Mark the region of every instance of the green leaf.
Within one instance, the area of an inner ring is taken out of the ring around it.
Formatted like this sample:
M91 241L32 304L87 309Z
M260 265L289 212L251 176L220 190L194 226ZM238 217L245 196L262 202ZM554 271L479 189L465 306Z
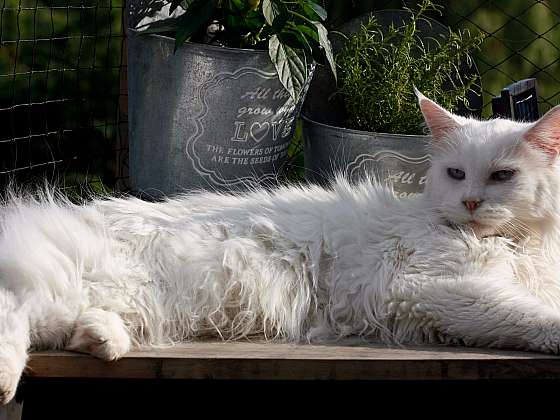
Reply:
M297 29L302 33L306 35L307 37L316 41L319 42L319 38L318 33L316 30L304 25L297 25Z
M272 30L275 32L279 32L283 29L287 22L289 17L288 13L281 13L280 15L276 16L273 22L272 26Z
M328 37L328 32L324 26L319 22L314 22L315 27L317 28L317 32L319 37L319 43L322 48L335 78L337 81L337 76L336 63L333 55L332 48L330 41Z
M263 0L262 7L263 14L265 18L267 23L271 26L273 25L274 21L278 16L287 14L287 10L285 6L280 2L273 0Z
M169 10L169 14L173 13L174 10L181 4L183 0L172 0L171 3L170 9Z
M300 31L296 29L294 30L290 29L282 31L279 35L280 40L285 44L299 51L300 49L305 54L305 58L309 61L314 61L317 63L322 63L325 61L322 49L320 47L318 41L308 38Z
M324 52L319 43L319 38L316 30L315 30L303 25L298 25L296 29L298 36L301 40L301 44L305 46L305 51L310 53L312 59L317 63L325 64L327 60L326 60Z
M185 13L178 18L179 24L179 28L177 31L175 38L175 51L193 34L196 32L208 22L213 15L218 3L217 0L194 0Z
M303 35L302 35L296 31L290 30L285 30L277 35L281 42L285 45L295 49L307 48L311 51L309 44Z
M327 12L323 7L316 3L310 0L307 0L307 3L313 10L323 21L327 19Z
M305 60L300 59L300 56L305 57L305 56L281 42L277 35L273 35L269 40L269 54L272 62L275 66L280 80L282 84L290 94L295 102L297 103L303 87L306 81L307 75L307 68Z
M245 6L245 2L242 0L231 0L232 5L239 11L240 11L244 10Z
M171 17L161 20L154 21L136 28L144 34L156 33L169 32L176 32L181 25L182 20L182 16L177 17ZM196 2L200 0L172 0L169 12L170 16L176 8L180 5L186 10L190 10L191 4Z
M142 26L137 28L141 34L146 34L168 32L175 32L179 27L179 18L168 18L170 19L159 20Z
M258 9L260 2L260 0L249 0L247 1L249 5L249 10L253 11Z

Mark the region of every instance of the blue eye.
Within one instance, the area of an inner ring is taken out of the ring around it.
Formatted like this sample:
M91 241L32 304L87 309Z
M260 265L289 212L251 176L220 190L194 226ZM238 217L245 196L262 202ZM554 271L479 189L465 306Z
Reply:
M465 179L465 172L459 169L453 168L448 168L447 170L447 174L452 178L456 180L461 180Z
M490 180L494 181L503 182L510 180L515 175L515 171L513 170L500 170L493 172L490 176Z

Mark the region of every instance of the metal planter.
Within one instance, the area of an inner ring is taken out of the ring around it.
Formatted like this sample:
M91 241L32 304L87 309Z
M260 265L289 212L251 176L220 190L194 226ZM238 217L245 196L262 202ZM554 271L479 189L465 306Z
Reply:
M397 196L402 197L412 196L423 191L426 174L430 164L430 157L427 151L430 136L377 133L344 128L346 117L345 108L339 97L331 95L335 89L334 79L326 68L318 67L315 72L302 113L304 150L305 176L308 181L316 183L326 184L337 174L342 174L356 182L367 176L373 176L382 182L390 182Z
M389 181L398 197L406 197L415 195L423 191L426 175L430 162L430 157L427 151L429 136L401 135L367 132L342 128L320 123L302 115L303 123L305 171L306 179L312 182L324 183L333 178L336 173L343 174L353 181L358 181L367 176L374 176L382 182Z
M278 79L267 52L261 51L227 48L203 44L187 43L174 53L174 39L157 35L145 35L129 29L128 49L130 186L133 192L148 194L156 197L196 189L225 190L238 190L257 185L269 184L276 180L285 165L288 148L295 129L295 120L301 104L295 104Z

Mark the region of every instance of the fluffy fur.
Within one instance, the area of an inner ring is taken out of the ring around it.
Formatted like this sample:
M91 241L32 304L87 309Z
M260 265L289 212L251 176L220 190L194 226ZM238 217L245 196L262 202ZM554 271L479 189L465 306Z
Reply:
M420 106L433 133L432 162L424 195L399 201L388 188L370 179L354 186L341 176L327 188L315 186L286 186L272 191L258 190L243 194L196 193L153 204L133 198L109 198L78 206L46 192L37 198L11 195L0 209L0 390L4 403L12 398L30 349L68 349L85 352L107 360L117 359L133 347L167 345L207 334L233 340L256 334L291 342L331 341L350 336L393 343L455 343L559 353L560 338L560 258L559 165L552 150L558 150L560 106L534 124L502 120L480 121L456 117L419 93ZM493 173L504 170L515 173L510 179L495 181ZM461 180L450 177L447 169L461 170L466 176ZM475 210L466 207L466 201L478 203Z

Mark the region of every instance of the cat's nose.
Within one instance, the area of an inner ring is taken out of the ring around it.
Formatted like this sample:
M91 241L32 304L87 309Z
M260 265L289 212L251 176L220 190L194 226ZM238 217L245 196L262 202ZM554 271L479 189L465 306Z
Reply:
M475 211L481 204L483 200L477 199L472 199L470 200L464 200L463 203L466 208L471 212Z

